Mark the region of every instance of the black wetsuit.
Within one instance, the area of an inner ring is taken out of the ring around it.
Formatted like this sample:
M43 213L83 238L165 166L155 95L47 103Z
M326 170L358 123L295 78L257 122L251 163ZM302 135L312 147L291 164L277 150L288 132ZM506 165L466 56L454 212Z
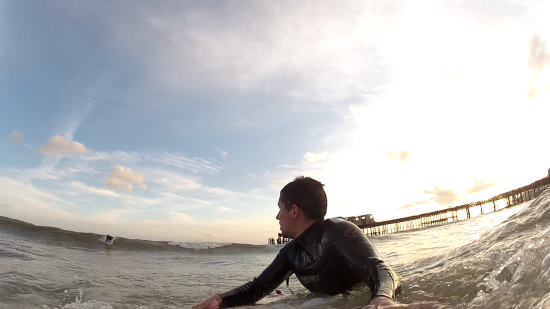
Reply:
M309 291L333 295L346 292L361 281L366 282L372 293L372 297L383 296L393 299L395 291L399 285L399 278L388 265L382 261L373 245L355 224L338 218L316 221L297 238L289 242L281 249L273 262L254 280L220 295L222 299L221 307L229 307L254 303L269 294L290 276L294 273L298 279Z

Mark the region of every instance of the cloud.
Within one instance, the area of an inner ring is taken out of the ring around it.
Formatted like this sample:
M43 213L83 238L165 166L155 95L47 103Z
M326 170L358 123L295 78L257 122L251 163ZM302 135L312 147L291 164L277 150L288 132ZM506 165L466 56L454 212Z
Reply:
M402 162L408 159L410 154L410 151L406 151L402 150L399 153L399 161Z
M89 186L77 181L73 181L68 183L69 186L78 190L81 192L95 195L99 195L122 200L126 208L139 209L149 206L153 205L157 205L166 202L166 199L160 198L142 198L124 194L124 195L117 194L117 193L110 190Z
M144 155L140 157L144 160L157 163L165 165L174 166L186 170L190 171L197 174L213 174L218 173L221 167L214 164L209 161L197 157L189 158L176 154L165 153L161 155Z
M529 40L529 53L527 66L529 70L534 72L531 78L530 88L526 94L527 97L532 100L536 98L538 90L535 81L536 76L547 68L550 64L550 51L548 48L547 42L542 39L540 32L538 32Z
M164 192L159 193L167 198L165 199L170 201L170 203L177 203L178 199L186 202L192 202L193 204L200 205L208 205L210 202L203 200L187 197L170 193Z
M113 197L119 197L121 196L112 191L99 188L97 188L91 187L77 181L73 181L69 183L69 187L70 186L83 192L98 195Z
M329 153L328 152L324 152L316 153L307 152L303 157L304 161L310 163L311 163L326 159L327 158Z
M212 196L220 197L224 198L228 198L240 196L249 196L246 194L237 192L221 188L205 187L201 187L201 191L206 193Z
M530 88L526 94L527 98L531 100L534 100L536 97L538 92L538 88L534 82L532 81L530 85Z
M542 72L546 67L550 65L550 50L548 49L547 42L542 39L540 32L538 32L529 40L529 45L528 69L538 73Z
M234 212L236 211L232 209L227 207L219 207L213 210L215 211L213 212L220 213Z
M15 142L18 142L24 139L24 134L22 132L18 131L13 131L10 135L10 139Z
M201 188L201 185L196 181L183 176L177 173L162 170L154 169L147 170L148 179L148 183L152 183L155 184L155 187L160 187L164 191L172 192L192 190L197 190Z
M408 151L402 150L397 153L391 152L386 152L382 149L380 149L381 151L385 153L388 158L393 159L391 160L403 162L407 160L410 156L411 151Z
M452 189L443 189L437 186L432 190L424 190L423 193L426 194L432 194L436 196L433 199L437 204L442 206L445 205L450 205L457 201L458 199L462 197L462 195L458 193L457 193Z
M69 143L63 136L57 135L51 138L50 138L47 144L39 148L37 152L48 155L51 154L61 154L59 155L68 154L75 154L79 153L83 154L87 153L91 151L91 149L87 149L84 145L78 142L73 141Z
M188 222L192 220L189 215L186 214L181 212L174 211L170 211L168 214L171 220L174 221L184 222Z
M100 4L88 4L88 15L80 17L83 7L72 4L64 5L80 19L90 20L109 28L109 33L116 37L116 47L142 62L151 72L154 81L177 89L206 87L254 90L270 89L293 96L307 97L327 102L378 90L388 77L384 69L386 62L380 61L381 56L374 41L387 30L381 23L398 19L405 3L383 3L374 5L367 2L357 2L352 6L344 6L331 2L264 2L251 5L239 2L213 6L205 4L175 3L161 7L138 1L134 6L121 8L106 7ZM118 15L110 15L123 8L126 14Z
M33 179L50 180L59 180L67 178L70 178L77 173L83 172L88 173L94 173L87 168L76 166L69 161L68 163L60 163L61 158L57 156L52 157L48 156L42 162L38 167L27 169L10 169L14 172L19 176L17 178L23 181L29 181Z
M478 180L474 178L475 185L469 188L464 188L464 190L467 194L476 193L490 188L496 185L500 184L500 182L496 182L486 183L485 181L481 180L478 181Z
M225 158L228 156L228 153L224 151L220 151L221 156Z
M463 81L463 75L459 73L457 74L456 75L448 71L444 70L440 70L441 73L446 77L452 79L454 79L459 82Z
M112 190L116 190L124 192L132 192L133 188L132 184L143 184L144 181L142 173L133 172L130 168L126 168L122 166L118 165L112 169L109 176L105 180L105 187Z
M432 190L424 190L423 193L426 194L432 194L435 196L427 200L422 201L418 202L413 202L399 207L396 209L407 209L412 208L416 206L434 202L442 206L447 205L449 206L456 202L460 198L464 197L464 194L460 194L456 192L452 189L443 189L437 186ZM474 178L475 185L469 188L463 188L464 192L468 194L476 193L490 188L500 183L498 182L494 182L486 183L488 182L478 180Z
M396 209L407 209L415 207L419 205L422 205L433 202L434 201L433 197L432 199L424 200L425 201L413 202L399 207Z

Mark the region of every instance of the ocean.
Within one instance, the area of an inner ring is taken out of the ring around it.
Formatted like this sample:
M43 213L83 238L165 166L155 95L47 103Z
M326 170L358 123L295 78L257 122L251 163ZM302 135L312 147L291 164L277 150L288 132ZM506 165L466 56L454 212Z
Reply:
M115 238L113 245L106 245L99 240L104 235L72 232L50 227L35 226L21 221L0 217L0 308L188 308L217 292L223 292L246 282L259 274L273 259L282 245L263 245L151 241L121 238ZM405 232L369 237L385 260L395 269L402 279L403 292L397 299L403 303L438 301L441 308L550 308L550 190L546 190L536 199L521 205L459 222ZM271 295L259 302L259 308L358 308L368 303L369 293L366 286L360 286L349 294L327 297L308 293L293 275L290 281L291 294L285 283L279 287L282 295Z

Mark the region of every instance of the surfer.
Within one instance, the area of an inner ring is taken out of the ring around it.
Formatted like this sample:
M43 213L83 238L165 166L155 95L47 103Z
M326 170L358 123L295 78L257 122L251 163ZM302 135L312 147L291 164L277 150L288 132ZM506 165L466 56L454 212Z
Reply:
M111 242L113 240L113 236L111 236L108 234L107 233L105 240L106 238L106 242Z
M409 306L395 302L395 296L400 290L400 280L396 273L382 260L373 245L355 224L338 218L324 219L327 209L327 198L322 183L308 177L298 176L281 190L278 203L279 211L277 217L283 237L293 238L279 252L275 259L258 277L247 283L227 292L215 295L193 307L193 309L220 308L252 304L270 293L286 280L288 286L288 278L294 273L302 285L312 292L334 295L347 292L360 282L366 282L371 292L371 299L367 308L391 308L397 306L401 308L434 308L435 303L414 304Z

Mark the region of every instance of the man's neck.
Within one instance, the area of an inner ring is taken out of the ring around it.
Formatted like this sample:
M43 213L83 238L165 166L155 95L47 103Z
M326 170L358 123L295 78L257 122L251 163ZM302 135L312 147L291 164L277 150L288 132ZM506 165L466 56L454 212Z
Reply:
M311 225L317 221L318 220L313 220L309 219L301 222L299 224L296 231L297 231L295 239L296 238L297 238L301 235L302 235L304 231L308 229Z

